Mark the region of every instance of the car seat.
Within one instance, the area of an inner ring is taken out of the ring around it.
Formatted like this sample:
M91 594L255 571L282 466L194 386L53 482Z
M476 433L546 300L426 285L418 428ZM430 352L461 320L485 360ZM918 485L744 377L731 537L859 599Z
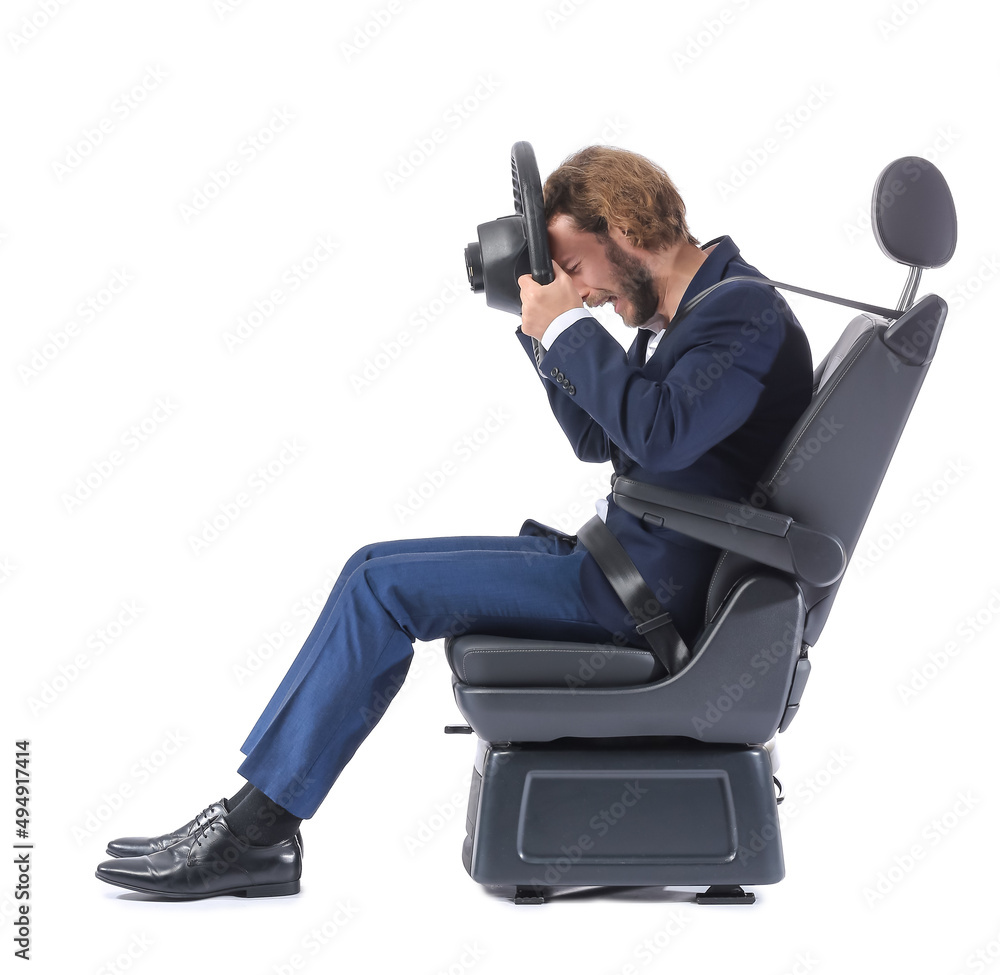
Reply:
M785 877L773 756L776 735L788 728L798 711L811 666L809 655L828 619L844 574L939 342L948 306L934 293L913 301L922 270L945 265L954 252L957 230L953 198L941 173L929 161L910 155L888 164L877 179L872 199L872 229L883 253L911 269L897 309L882 308L774 282L770 284L862 309L815 370L813 399L763 473L753 497L738 501L689 494L612 476L612 500L634 516L718 547L719 557L705 598L703 624L683 669L669 674L648 646L623 646L465 634L445 640L455 700L468 725L445 728L478 735L462 857L472 880L491 888L513 888L514 903L540 903L561 888L617 886L707 887L693 897L700 903L754 903L754 894L743 886L774 884ZM691 306L734 278L713 285L677 313Z

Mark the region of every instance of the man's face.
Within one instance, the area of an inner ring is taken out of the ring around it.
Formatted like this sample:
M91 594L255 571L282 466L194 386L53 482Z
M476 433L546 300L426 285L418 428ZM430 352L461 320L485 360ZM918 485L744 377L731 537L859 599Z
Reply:
M548 224L549 240L552 257L570 276L583 301L592 308L612 300L616 312L629 327L637 327L644 324L657 313L659 298L653 279L647 267L635 253L620 246L612 237L603 242L595 234L579 230L569 215L559 214Z

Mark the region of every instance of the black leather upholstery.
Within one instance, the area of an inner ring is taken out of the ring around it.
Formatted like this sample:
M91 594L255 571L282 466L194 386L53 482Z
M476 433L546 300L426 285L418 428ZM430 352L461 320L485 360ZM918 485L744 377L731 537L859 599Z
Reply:
M930 363L907 364L887 342L887 322L867 315L858 318L868 324L859 330L857 318L844 332L851 338L850 348L844 352L835 347L830 353L843 359L818 388L811 405L790 433L761 482L757 495L749 499L751 506L791 516L795 521L839 537L850 559ZM755 567L753 561L724 551L711 581L705 612L706 623L714 618L735 582ZM935 345L946 314L946 304L936 295L925 296L896 323L894 330L914 322L928 349ZM825 623L842 578L827 587L801 583L807 611L804 643L814 646ZM816 370L821 380L825 362Z
M457 705L478 735L488 741L548 742L562 737L609 738L644 736L683 736L707 742L768 742L782 721L801 647L804 608L797 585L771 570L760 571L741 579L711 626L706 627L692 649L692 662L678 675L625 686L608 686L593 679L580 685L566 682L570 672L557 644L510 637L502 642L507 651L519 646L525 656L537 655L534 672L547 672L552 684L524 686L512 671L518 658L498 653L481 660L480 667L491 671L490 684L468 684L456 672L452 681ZM477 646L496 647L496 638L469 634L447 640L449 662L461 664ZM652 653L632 648L633 652L646 655L653 662Z
M650 651L628 646L548 641L527 641L518 638L477 636L470 640L455 639L448 642L446 649L447 658L453 672L463 683L483 687L584 687L623 686L648 683L664 675L665 671Z
M900 263L919 268L937 268L948 262L953 255L957 241L957 219L952 195L942 174L932 163L915 155L895 160L887 166L878 177L872 199L872 228L879 246L887 256Z

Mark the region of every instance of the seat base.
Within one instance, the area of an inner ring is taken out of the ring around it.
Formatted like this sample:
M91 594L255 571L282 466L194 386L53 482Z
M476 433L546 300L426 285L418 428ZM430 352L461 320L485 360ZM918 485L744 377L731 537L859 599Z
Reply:
M721 885L713 885L706 891L693 895L694 903L705 905L753 905L756 899L754 892L744 891L741 886ZM513 898L514 905L531 905L545 903L551 894L553 888L519 886L514 889ZM465 846L471 850L472 840L467 837ZM620 887L606 889L621 889ZM465 855L463 850L463 860Z
M742 884L775 884L785 875L770 753L764 745L711 745L684 738L561 739L543 743L488 743L480 739L471 784L463 862L473 880L488 887L515 887L515 902L527 903L543 901L547 890L560 887L645 886L710 886L698 900L709 903L726 893L733 902L752 903L753 896L738 889Z

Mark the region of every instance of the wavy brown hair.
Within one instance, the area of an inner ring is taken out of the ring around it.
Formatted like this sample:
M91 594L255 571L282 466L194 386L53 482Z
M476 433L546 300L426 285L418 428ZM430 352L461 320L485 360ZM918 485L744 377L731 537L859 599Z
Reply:
M607 238L609 225L625 227L637 247L654 250L683 241L697 246L701 243L689 232L685 218L685 205L672 181L663 169L642 155L612 146L589 146L569 156L546 180L543 190L546 223L559 214L568 214L581 230L594 233L601 239Z

